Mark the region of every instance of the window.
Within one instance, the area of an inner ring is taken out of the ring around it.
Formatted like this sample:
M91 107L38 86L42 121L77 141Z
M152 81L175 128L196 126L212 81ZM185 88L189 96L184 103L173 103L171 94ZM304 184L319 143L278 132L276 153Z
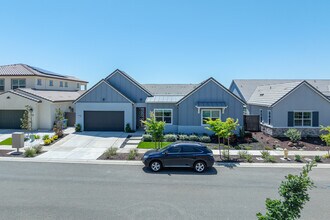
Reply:
M68 82L65 82L65 87L68 87Z
M199 153L203 152L194 146L184 145L183 147L182 145L182 149L181 152L184 153L189 153L187 152L192 153Z
M50 80L49 82L49 86L53 86L53 80Z
M268 123L270 126L271 122L271 110L268 110Z
M26 80L24 79L12 79L11 81L12 85L11 88L14 89L21 88L25 88L26 86Z
M60 87L63 87L63 81L60 81Z
M220 119L220 110L218 109L216 110L202 110L202 115L201 113L202 119L201 124L204 125L206 125L205 122L206 119L211 118L213 120Z
M167 152L170 154L175 153L179 153L181 148L178 146L172 146L174 147L170 147Z
M4 90L4 84L5 80L4 79L0 79L0 92L3 92Z
M37 85L40 86L42 85L42 80L41 79L37 79Z
M303 126L312 126L312 113L310 112L294 112L294 126L298 126L296 127Z
M77 89L80 89L80 83L77 83Z
M263 120L263 111L264 110L260 109L260 121L262 124Z
M163 121L167 124L172 124L172 109L155 109L154 112L156 121Z

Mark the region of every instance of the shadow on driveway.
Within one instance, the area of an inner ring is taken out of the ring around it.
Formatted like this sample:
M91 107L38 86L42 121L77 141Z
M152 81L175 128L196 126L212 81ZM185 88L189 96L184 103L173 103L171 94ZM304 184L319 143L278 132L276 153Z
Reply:
M195 172L192 168L163 168L158 172L154 172L148 167L143 167L143 171L148 174L158 175L163 174L171 176L172 175L202 175L200 176L207 175L217 175L218 173L217 169L213 168L215 167L209 168L202 173L199 173Z

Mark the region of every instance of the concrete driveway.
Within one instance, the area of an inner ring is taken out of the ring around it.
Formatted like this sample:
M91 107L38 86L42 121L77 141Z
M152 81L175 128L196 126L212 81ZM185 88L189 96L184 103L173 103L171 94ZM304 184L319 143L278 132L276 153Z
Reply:
M127 136L127 134L123 132L76 132L68 135L61 140L47 148L50 149L45 153L35 158L40 159L57 159L80 160L94 160L103 154L105 150L112 146L113 147L119 148L125 140Z

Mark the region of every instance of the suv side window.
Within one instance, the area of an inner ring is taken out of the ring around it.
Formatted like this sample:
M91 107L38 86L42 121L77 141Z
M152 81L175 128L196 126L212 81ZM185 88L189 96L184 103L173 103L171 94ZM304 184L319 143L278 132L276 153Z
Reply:
M180 152L185 153L198 153L202 152L201 150L194 146L185 145L183 146L182 147L182 151Z
M179 146L172 146L174 147L170 147L167 152L171 154L175 153L179 153L181 149L181 147Z

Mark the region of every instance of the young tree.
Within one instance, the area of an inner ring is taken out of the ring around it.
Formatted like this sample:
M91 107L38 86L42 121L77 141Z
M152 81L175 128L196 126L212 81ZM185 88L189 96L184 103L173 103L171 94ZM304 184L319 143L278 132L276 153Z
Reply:
M209 126L205 127L206 129L211 131L215 133L215 134L218 138L218 145L220 160L221 158L221 147L220 140L222 137L224 143L225 134L224 123L219 119L212 120L211 118L207 118L205 121L205 123Z
M150 112L150 117L143 121L141 122L145 125L145 129L147 133L151 135L153 140L155 143L155 148L157 149L161 148L161 146L163 139L164 134L165 122L161 121L157 121L153 112Z
M305 204L310 198L308 194L308 190L313 188L314 184L308 175L312 168L312 167L316 166L314 161L306 165L303 170L299 175L295 175L289 174L281 184L279 188L279 195L284 199L266 199L266 214L262 215L261 213L257 213L257 218L260 220L292 220L300 218L300 214L302 209Z
M19 120L21 121L21 125L20 127L28 132L28 133L32 131L32 109L31 111L32 107L30 105L26 105L25 108L25 112L24 110L23 117Z
M321 131L325 132L325 134L321 134L320 136L321 140L325 142L328 147L328 155L330 155L330 148L329 150L330 142L330 126L325 127L321 126Z
M63 135L63 125L64 115L63 111L59 108L55 110L55 120L53 130L58 137L62 137Z
M238 118L236 121L232 118L228 117L224 123L224 135L226 139L227 137L228 147L228 159L230 159L230 153L229 155L230 149L230 138L233 134L234 136L234 132L239 125L238 120Z

